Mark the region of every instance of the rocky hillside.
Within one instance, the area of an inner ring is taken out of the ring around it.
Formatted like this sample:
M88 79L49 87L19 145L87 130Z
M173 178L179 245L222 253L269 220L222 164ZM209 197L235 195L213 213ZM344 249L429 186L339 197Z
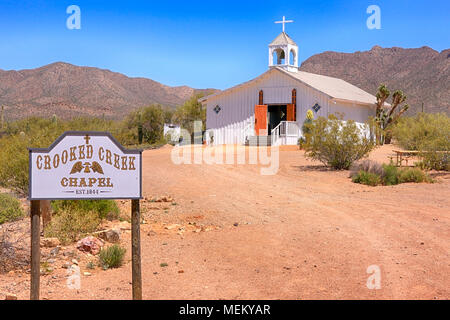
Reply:
M422 110L422 101L426 112L445 112L450 114L450 49L445 50L440 53L428 47L405 49L396 47L390 48L383 48L376 46L369 51L350 53L326 52L312 56L301 64L300 70L341 78L365 90L370 93L375 94L380 83L386 83L391 90L400 89L404 91L408 98L407 100L411 107L409 115Z
M75 66L70 64L58 62L35 69L15 71L8 71L0 70L0 104L5 106L5 115L7 119L14 119L33 115L48 116L55 114L60 117L67 118L80 115L87 116L104 116L110 118L119 119L132 110L136 108L154 103L158 103L169 106L175 106L181 104L193 94L198 92L215 90L197 90L186 86L176 87L170 87L146 78L131 78L122 74L96 68Z
M115 119L119 119L132 110L142 106L157 103L169 106L175 106L181 104L193 94L199 92L215 92L209 89L199 90L185 86L170 87L147 78L133 78L107 70L90 67L81 67L59 62L35 69L15 71L5 71L0 69L0 104L5 106L5 119L14 119L33 115L50 116L54 114L60 117L67 118L79 115L90 116L103 116ZM391 48L383 48L376 46L369 51L350 53L326 52L312 56L301 64L300 70L341 78L375 95L379 83L386 83L390 89L401 89L408 95L408 102L411 106L410 115L421 110L423 101L425 111L450 113L450 49L439 52L427 47L413 49Z

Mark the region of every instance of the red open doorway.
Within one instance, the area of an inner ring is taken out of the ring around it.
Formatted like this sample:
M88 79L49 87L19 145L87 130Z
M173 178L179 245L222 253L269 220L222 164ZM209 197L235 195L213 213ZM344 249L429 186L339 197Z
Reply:
M266 136L267 134L267 110L268 106L266 105L255 105L255 131L257 136Z

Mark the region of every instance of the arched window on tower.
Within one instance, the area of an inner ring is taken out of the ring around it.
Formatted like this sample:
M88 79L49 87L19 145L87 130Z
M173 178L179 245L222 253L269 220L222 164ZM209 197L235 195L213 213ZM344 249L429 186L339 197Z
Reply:
M285 63L285 51L282 49L279 48L273 51L273 61L274 65L284 65Z
M293 49L291 49L290 52L290 65L296 65L296 59L297 59L295 50Z

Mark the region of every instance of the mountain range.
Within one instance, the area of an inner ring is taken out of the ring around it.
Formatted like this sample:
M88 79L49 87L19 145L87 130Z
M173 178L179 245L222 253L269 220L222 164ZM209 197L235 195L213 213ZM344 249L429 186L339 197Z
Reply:
M146 78L131 78L119 73L92 67L81 67L62 62L58 62L34 69L13 71L0 70L0 104L5 106L5 119L15 119L35 115L50 117L55 113L58 117L67 118L78 116L103 116L114 119L120 119L134 109L156 103L171 107L180 105L194 94L214 92L214 89L198 90L187 86L171 87Z
M147 78L132 78L116 72L92 67L84 67L58 62L34 69L5 71L0 69L0 105L5 106L5 118L9 120L35 115L49 117L55 114L59 117L66 118L77 116L103 116L114 119L120 119L134 109L155 103L173 107L181 104L194 94L199 93L209 94L218 91L214 89L195 89L187 86L171 87ZM379 85L384 82L392 92L398 88L407 95L407 101L410 106L409 115L422 110L429 112L445 112L450 115L450 49L438 52L428 47L406 49L395 47L386 49L375 45L371 50L362 52L342 53L329 51L310 57L301 64L300 70L340 78L357 86L374 95Z
M376 94L378 86L383 82L393 92L398 89L403 91L407 97L407 102L410 106L409 115L422 111L422 102L424 112L444 112L450 115L450 48L439 52L427 47L405 49L397 47L389 48L383 48L375 45L371 50L363 52L347 53L332 52L330 51L315 55L304 61L299 70L340 78L374 95Z

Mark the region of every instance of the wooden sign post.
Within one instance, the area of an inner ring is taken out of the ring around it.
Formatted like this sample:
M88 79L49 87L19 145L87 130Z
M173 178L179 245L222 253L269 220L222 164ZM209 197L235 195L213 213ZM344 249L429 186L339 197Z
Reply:
M40 276L40 200L31 200L31 207L30 211L31 223L31 274L30 297L31 300L39 300L40 280L39 282Z
M48 149L29 149L29 199L31 203L31 276L30 299L39 300L40 278L40 200L80 200L117 199L131 199L132 235L132 291L133 299L142 300L141 256L140 247L140 200L142 196L142 150L125 150L108 132L84 132L72 131L63 133Z
M132 286L133 300L142 300L142 290L141 267L141 263L140 240L140 204L139 200L132 200L132 220L132 282Z

